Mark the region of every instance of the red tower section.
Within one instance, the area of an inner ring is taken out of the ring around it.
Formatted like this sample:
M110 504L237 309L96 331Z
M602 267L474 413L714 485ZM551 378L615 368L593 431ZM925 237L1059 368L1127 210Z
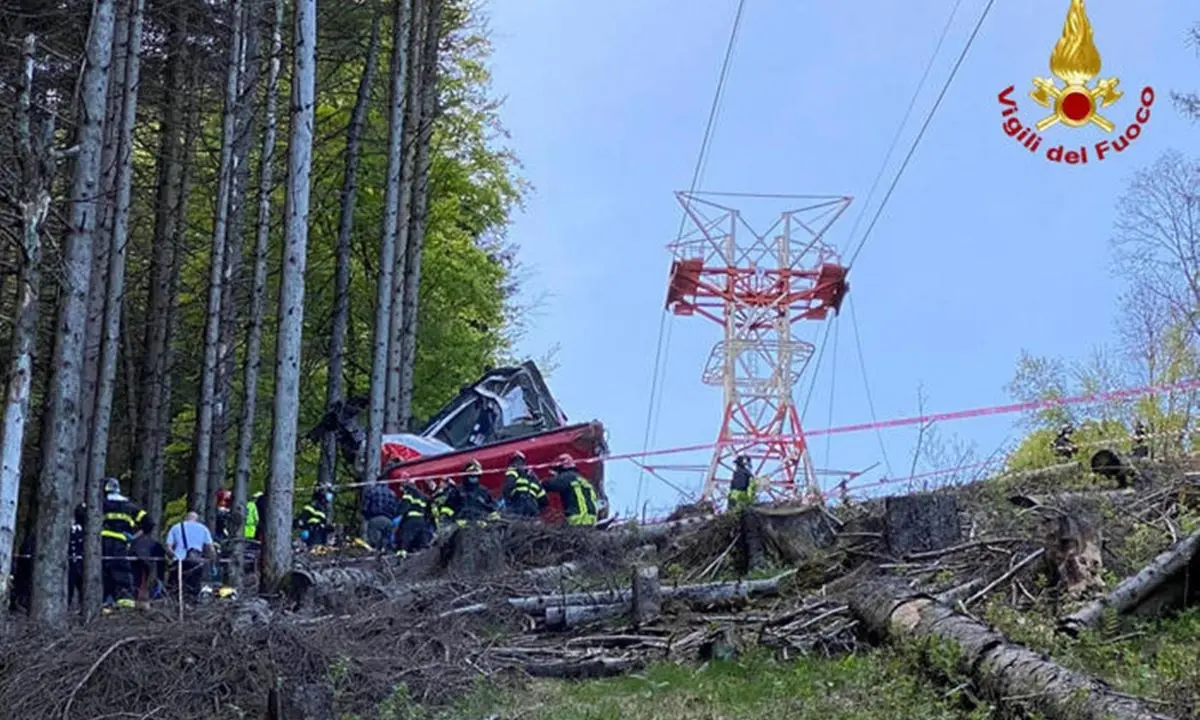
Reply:
M723 327L723 340L715 345L703 372L704 383L723 387L724 410L717 443L706 477L702 498L713 499L725 494L736 456L746 455L765 492L774 500L806 495L814 498L818 487L792 392L813 353L814 345L795 337L795 325L801 321L824 320L831 310L836 313L848 289L845 270L833 248L824 241L824 234L850 204L850 197L776 196L738 196L746 199L783 201L800 207L780 212L772 226L759 233L744 220L740 211L705 198L729 197L711 193L681 193L677 195L692 229L668 247L673 255L666 305L676 315L702 315Z

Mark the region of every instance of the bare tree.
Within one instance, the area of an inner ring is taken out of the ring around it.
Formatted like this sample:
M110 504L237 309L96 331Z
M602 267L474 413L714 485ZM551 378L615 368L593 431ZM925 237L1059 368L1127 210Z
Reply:
M327 376L326 403L330 406L344 398L344 357L350 312L349 296L352 233L357 194L357 178L363 130L377 63L382 15L377 9L373 18L367 54L347 132L346 159L340 201L340 212L337 241L334 299ZM328 433L322 438L318 480L322 484L333 482L336 459L336 440L334 434Z
M162 477L154 475L163 451L170 412L163 404L167 369L168 309L172 301L172 280L179 263L177 233L182 224L180 213L183 172L185 163L187 48L188 3L178 3L173 7L167 36L168 54L162 86L178 90L167 95L165 111L161 123L153 245L146 316L143 363L140 372L139 416L137 450L134 454L133 496L147 506L148 511L158 519L158 511L150 502L150 488L156 482L161 487Z
M112 230L108 255L108 267L100 352L100 370L97 381L96 398L89 450L89 477L95 480L105 476L109 441L109 433L115 385L125 285L126 251L129 234L133 173L133 133L135 124L140 76L140 60L144 11L144 0L132 0L128 18L128 41L119 106L115 180L116 197L114 202Z
M1194 92L1187 93L1173 92L1172 97L1181 112L1194 121L1200 121L1200 93ZM1188 43L1200 52L1200 22L1190 28L1188 34Z
M233 172L233 147L235 139L235 121L239 99L238 88L243 55L243 0L232 0L229 13L231 33L225 84L225 101L222 119L222 135L216 209L213 226L212 247L201 378L194 443L194 460L191 508L205 517L208 507L213 422L220 343L222 286L224 277L230 195Z
M1061 360L1054 358L1037 357L1022 349L1013 378L1004 386L1008 394L1019 402L1030 402L1065 397L1069 394L1069 369ZM1028 427L1038 427L1043 425L1060 423L1070 419L1070 411L1065 408L1052 408L1047 410L1028 413L1023 416L1021 422Z
M294 488L295 458L298 431L300 364L304 311L305 278L315 102L316 0L296 0L295 9L288 177L285 211L285 238L279 300L279 324L277 340L273 430L271 443L264 559L264 569L268 583L276 581L290 569L292 559L291 528Z
M87 313L103 138L105 109L114 25L113 0L95 0L81 88L82 105L77 132L78 149L71 192L70 227L62 252L64 292L58 312L52 369L53 377L45 410L53 419L48 421L51 431L42 441L44 456L38 496L38 515L31 613L34 620L61 629L67 622L66 586L66 556L71 523L80 391L80 371L83 360L83 329ZM88 555L99 557L99 488L91 482L88 493L92 506L87 523Z
M412 0L407 39L407 64L403 105L403 147L400 172L399 203L392 276L392 299L390 309L384 431L391 433L400 432L407 429L402 423L401 405L404 349L404 290L412 221L412 202L416 180L415 171L421 115L421 76L424 33L430 0Z
M1186 320L1194 332L1200 337L1200 163L1173 150L1165 153L1151 166L1136 173L1119 202L1112 241L1116 265L1125 273L1133 272L1142 280L1141 289L1163 301L1170 310Z
M423 45L421 53L420 104L417 127L416 154L413 178L413 196L408 240L405 244L406 259L404 266L403 301L401 344L401 368L399 414L401 427L407 428L412 421L413 379L415 364L422 254L428 222L429 178L433 123L436 118L437 104L437 68L443 0L430 0L423 35Z
M384 431L387 405L392 309L395 296L393 283L399 218L399 200L402 180L404 107L407 54L406 33L412 16L407 0L395 0L390 70L389 127L383 224L381 235L369 400L368 430L362 470L364 482L374 479L380 470L382 435Z
M248 499L250 470L256 417L258 383L261 367L262 334L266 300L267 267L269 251L271 204L276 146L278 89L282 52L282 35L284 19L283 0L273 0L272 47L267 76L264 125L261 149L258 194L258 212L252 283L243 379L243 394L233 496L233 533L238 540L234 557L243 557L241 542ZM235 584L241 580L241 563L233 563Z
M36 39L32 34L23 39L22 66L16 111L17 165L20 197L5 197L21 217L22 237L19 256L20 270L3 424L0 428L0 568L11 567L16 531L17 506L20 487L22 451L29 413L33 366L33 355L37 337L41 267L40 232L51 203L50 186L54 176L53 143L53 115L43 124L35 139L35 125L32 119L32 101ZM10 589L6 571L0 584L0 608L7 607Z

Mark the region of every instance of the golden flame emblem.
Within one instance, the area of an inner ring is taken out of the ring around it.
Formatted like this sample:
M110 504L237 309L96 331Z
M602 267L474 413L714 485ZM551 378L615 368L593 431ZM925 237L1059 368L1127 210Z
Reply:
M1065 84L1061 87L1051 78L1033 78L1034 90L1029 94L1037 103L1052 110L1052 114L1035 124L1039 132L1058 123L1077 128L1092 123L1108 132L1114 131L1114 125L1098 113L1100 109L1108 107L1120 99L1124 93L1115 89L1120 82L1116 77L1098 80L1093 88L1088 85L1101 71L1101 57L1094 43L1092 27L1086 12L1084 0L1071 0L1062 34L1050 56L1050 71Z

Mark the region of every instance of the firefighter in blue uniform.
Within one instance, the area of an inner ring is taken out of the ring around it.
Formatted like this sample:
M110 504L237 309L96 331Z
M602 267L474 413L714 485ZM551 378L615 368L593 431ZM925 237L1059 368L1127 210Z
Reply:
M130 543L146 515L145 511L121 493L120 483L116 478L110 477L104 480L103 524L101 534L102 564L105 605L114 602L119 607L134 608L134 579L132 567L128 556Z

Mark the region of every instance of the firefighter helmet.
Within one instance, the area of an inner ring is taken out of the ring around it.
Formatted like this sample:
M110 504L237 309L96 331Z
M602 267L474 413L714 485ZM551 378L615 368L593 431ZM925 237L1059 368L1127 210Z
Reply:
M575 462L572 456L568 453L563 453L555 460L555 466L564 469L575 469Z
M476 459L471 459L466 465L465 472L469 474L482 473L483 469L482 464Z

